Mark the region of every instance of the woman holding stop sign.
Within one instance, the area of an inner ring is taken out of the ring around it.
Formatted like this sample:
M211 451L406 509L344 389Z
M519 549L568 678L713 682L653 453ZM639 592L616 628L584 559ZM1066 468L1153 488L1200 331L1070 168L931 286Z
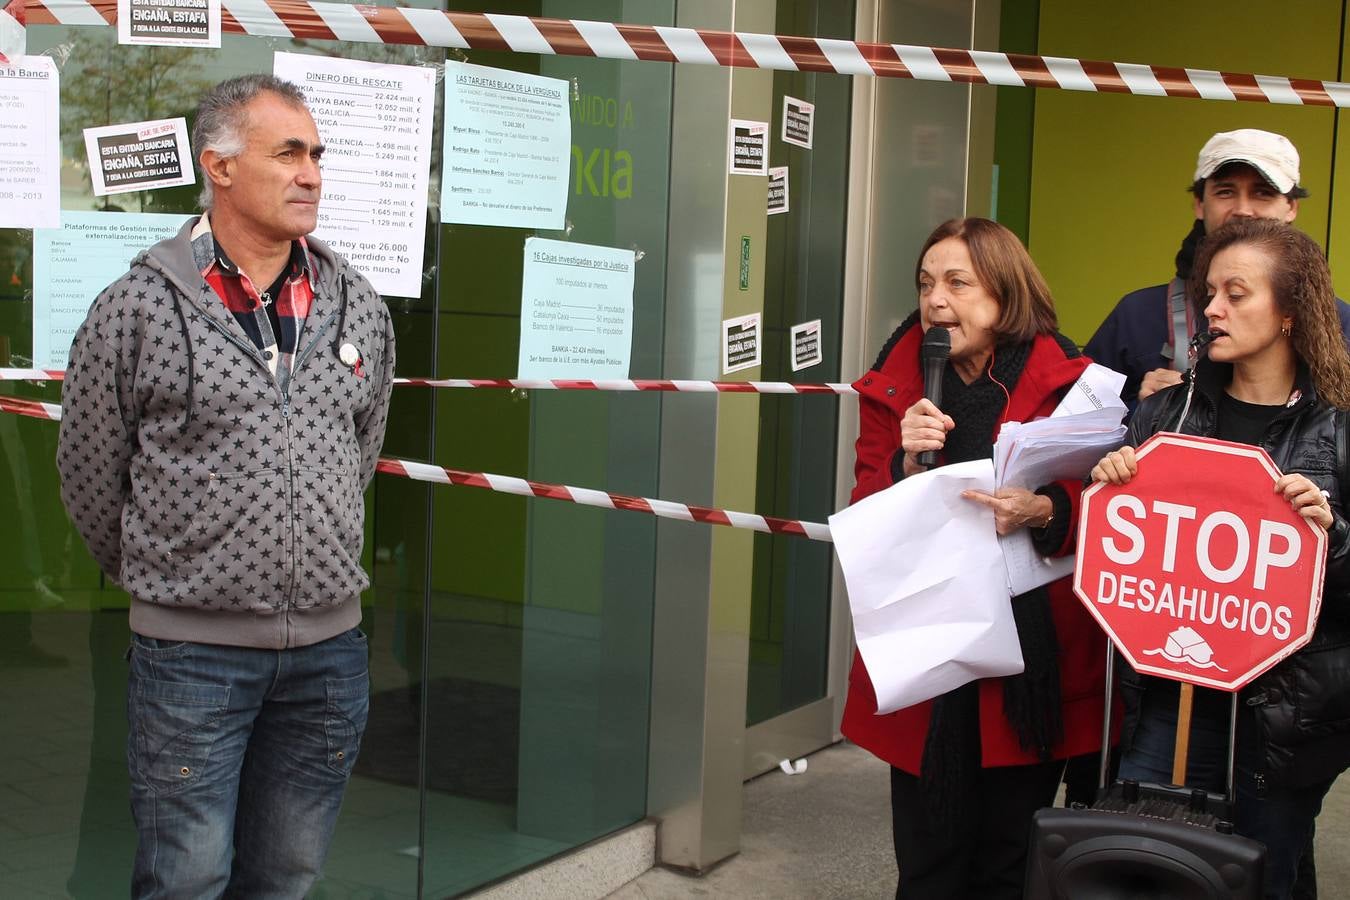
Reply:
M1323 609L1312 642L1241 691L1236 737L1235 824L1238 832L1267 844L1266 896L1288 898L1324 796L1350 760L1350 530L1342 507L1341 472L1346 458L1344 410L1350 409L1350 359L1342 338L1331 279L1324 256L1312 238L1289 226L1272 220L1236 218L1212 233L1200 247L1187 294L1208 321L1208 329L1195 342L1202 354L1185 382L1144 399L1132 420L1125 447L1106 456L1092 471L1093 481L1127 484L1138 471L1133 447L1161 430L1261 445L1284 473L1274 486L1298 514L1329 532ZM1125 666L1121 678L1126 710L1120 778L1163 783L1171 781L1179 688L1176 681L1140 676ZM1186 778L1187 786L1225 792L1231 694L1196 688Z
M860 657L856 656L841 730L854 742L890 764L895 849L899 872L898 897L1021 898L1031 819L1036 809L1052 804L1066 758L1100 749L1105 668L1102 635L1064 578L1015 598L1012 604L1026 670L1021 675L975 681L928 702L878 716L875 690ZM1058 330L1052 299L1043 278L1014 234L992 220L974 218L945 222L926 240L915 270L919 310L899 326L868 373L859 379L861 427L856 449L854 502L933 466L989 458L1000 424L1048 416L1090 363ZM1066 549L1081 484L1049 484L1036 492L1005 488L996 496L970 491L966 500L991 507L1000 534L1028 527L1040 552L1048 556Z

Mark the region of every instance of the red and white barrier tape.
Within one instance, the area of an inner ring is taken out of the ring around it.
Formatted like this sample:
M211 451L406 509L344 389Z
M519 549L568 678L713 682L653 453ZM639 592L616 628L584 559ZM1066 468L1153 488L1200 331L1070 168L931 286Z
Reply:
M531 481L516 477L461 471L428 464L382 457L377 466L378 471L421 481L469 486L524 496L559 500L607 509L635 511L683 521L722 525L767 533L790 534L827 542L831 540L829 528L826 524L778 518L654 499L628 496L590 489Z
M478 472L469 472L398 459L382 458L377 463L377 471L421 481L469 486L523 496L558 500L607 509L634 511L683 521L722 525L767 533L796 535L819 541L831 541L830 531L826 524L772 517L647 498L634 497L591 489L531 481L516 477ZM62 412L60 405L0 395L0 411L50 420L60 420Z
M60 381L64 379L64 370L22 368L10 368L0 367L0 381L17 381L21 380L36 381Z
M48 420L59 421L62 417L62 409L59 405L29 399L0 395L0 412L6 412Z
M394 378L394 385L400 386L443 388L508 388L550 390L637 391L657 391L703 393L818 394L857 395L852 385L840 383L802 384L763 381L729 382L686 380L661 380L499 379L450 379ZM0 381L59 381L64 379L64 370L0 368Z
M417 45L627 60L642 60L1012 86L1316 106L1350 106L1350 84L1187 68L960 49L591 21L296 0L223 0L222 26L225 31L270 37ZM113 25L116 21L117 0L28 0L28 24Z
M636 391L659 391L705 393L817 394L857 395L852 385L842 383L802 384L757 381L729 382L686 380L625 380L523 379L443 379L395 378L395 385L418 386L438 388L507 388L557 390Z

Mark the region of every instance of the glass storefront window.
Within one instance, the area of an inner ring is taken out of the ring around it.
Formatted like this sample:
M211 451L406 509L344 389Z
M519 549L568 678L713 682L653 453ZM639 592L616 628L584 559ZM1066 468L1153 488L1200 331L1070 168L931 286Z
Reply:
M365 563L373 578L362 608L371 648L371 719L317 897L446 897L465 891L641 819L645 813L655 523L638 517L461 488L436 487L380 475L367 496ZM99 574L62 510L54 465L57 425L0 413L0 507L12 511L13 537L0 546L0 732L11 749L0 782L0 896L125 897L134 843L125 770L126 597ZM661 377L673 67L665 65L473 51L467 61L565 79L571 84L572 146L567 230L540 236L637 250L632 375ZM641 495L656 494L660 399L654 396L397 388L384 455ZM64 210L190 213L200 186L94 198L84 160L83 127L179 116L189 118L203 89L230 75L270 70L273 51L312 53L411 65L436 65L446 53L432 48L225 36L219 51L119 46L112 28L30 27L27 52L54 57L62 73L62 206ZM397 331L400 376L509 377L516 373L524 230L441 224L433 208L429 221L423 295L413 299L388 298ZM33 231L0 230L0 367L32 363ZM672 0L540 2L492 5L497 13L661 24L674 22ZM0 392L59 403L59 385L4 382ZM439 195L439 139L433 142L431 205Z

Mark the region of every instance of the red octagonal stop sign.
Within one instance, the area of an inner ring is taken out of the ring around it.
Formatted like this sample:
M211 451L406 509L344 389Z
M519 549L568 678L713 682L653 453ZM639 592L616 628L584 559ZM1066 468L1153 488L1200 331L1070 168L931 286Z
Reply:
M1286 500L1272 489L1280 473L1264 450L1249 445L1163 433L1146 441L1137 451L1138 474L1124 487L1097 483L1083 493L1074 590L1136 671L1234 692L1307 643L1312 637L1321 603L1327 538L1323 530L1295 513Z

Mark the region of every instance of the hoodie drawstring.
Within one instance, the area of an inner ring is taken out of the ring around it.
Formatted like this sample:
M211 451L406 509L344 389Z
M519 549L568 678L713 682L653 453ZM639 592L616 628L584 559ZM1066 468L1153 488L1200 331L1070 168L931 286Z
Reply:
M336 330L332 344L333 352L341 359L342 336L345 324L345 319L348 303L348 282L346 274L339 275L341 297Z
M193 346L188 329L179 291L166 281L166 285L174 299L174 305L186 349L187 367L186 408L184 418L179 427L180 434L186 433L195 418L195 362Z

